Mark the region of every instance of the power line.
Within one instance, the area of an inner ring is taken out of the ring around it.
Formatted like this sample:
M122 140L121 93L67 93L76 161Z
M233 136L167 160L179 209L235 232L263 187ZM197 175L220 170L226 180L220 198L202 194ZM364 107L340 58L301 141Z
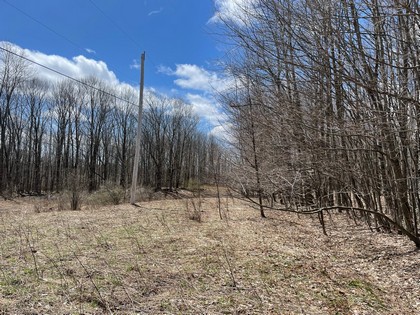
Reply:
M118 28L120 32L121 32L135 45L137 49L140 49L140 46L138 42L116 22L99 7L93 0L89 0L90 3L103 15L117 28Z
M68 42L75 47L84 52L88 51L76 43L64 35L63 35L56 31L52 28L47 25L16 6L8 1L4 0L2 1L28 18L32 20L45 28L56 35ZM137 42L123 29L114 21L98 6L91 0L89 0L94 7L98 10L114 24L121 32L125 34L125 36L135 44L138 49L140 48ZM40 64L38 65L47 69L54 72L67 77L67 75L59 73L59 72L53 69L48 69L48 67ZM28 59L24 57L19 55L22 59ZM38 64L31 60L27 60L33 63ZM71 78L75 80L77 79Z
M16 6L8 1L7 0L3 0L4 4L5 3L30 19L39 24L51 32L68 42L75 47L84 52L87 50L82 47L72 40L56 31L52 28L47 25ZM98 6L93 0L89 0L90 3L116 27L121 32L134 44L136 48L140 50L140 46L138 42L127 32ZM56 70L48 68L48 67L38 63L23 56L18 55L18 56L31 62L63 76L68 77L67 75L61 73ZM156 68L158 67L152 57L151 61ZM71 79L77 81L76 79L69 77Z
M8 0L3 0L4 4L5 3L19 12L24 15L28 18L39 24L51 32L65 40L71 44L75 47L83 51L85 51L86 50L79 45L65 36L59 33L44 23L30 15L21 9L17 7L13 4L7 1Z
M124 29L103 10L92 0L89 0L90 3L103 15L122 33L126 36L126 38L132 42L138 50L142 50L140 48L141 45ZM156 68L158 68L157 64L153 61L155 60L149 56L148 58Z
M138 104L133 103L114 94L108 92L92 85L70 76L59 71L51 68L35 61L24 56L14 52L1 46L0 45L0 49L20 58L36 65L46 69L57 74L67 78L78 83L88 87L97 91L113 97L116 99L126 102L126 103L131 105L138 106Z

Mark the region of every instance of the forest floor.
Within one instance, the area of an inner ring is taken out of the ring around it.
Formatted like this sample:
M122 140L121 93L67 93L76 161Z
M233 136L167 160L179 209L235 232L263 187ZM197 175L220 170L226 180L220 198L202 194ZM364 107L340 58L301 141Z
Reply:
M220 220L216 198L190 199L170 199L141 202L138 208L128 204L109 206L86 206L80 211L58 211L53 201L37 198L27 197L18 199L0 201L0 314L420 314L420 252L406 237L393 234L372 233L364 225L357 225L342 214L335 214L326 220L328 236L324 236L316 217L267 211L267 219L259 218L259 213L238 199L223 198L220 206L226 219Z

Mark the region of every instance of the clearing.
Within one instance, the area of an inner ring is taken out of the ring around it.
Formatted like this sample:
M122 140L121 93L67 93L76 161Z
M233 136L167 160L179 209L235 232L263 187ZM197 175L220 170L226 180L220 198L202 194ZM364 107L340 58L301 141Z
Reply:
M223 199L222 206L228 218L220 221L216 198L190 199L176 199L142 202L139 207L127 205L85 207L82 211L58 211L50 201L28 197L9 201L0 201L0 314L420 314L420 253L407 238L398 235L371 233L364 225L357 225L343 215L337 214L325 219L329 236L324 236L316 217L302 216L271 211L267 211L268 219L261 219L258 212L237 199ZM195 206L202 223L190 219Z

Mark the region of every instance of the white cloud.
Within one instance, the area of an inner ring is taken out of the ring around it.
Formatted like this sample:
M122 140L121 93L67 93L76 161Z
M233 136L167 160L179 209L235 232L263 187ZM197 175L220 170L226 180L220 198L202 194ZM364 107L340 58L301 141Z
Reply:
M225 129L228 128L227 119L226 115L222 112L219 103L211 96L214 92L228 87L229 80L221 77L214 72L209 71L196 65L186 64L176 65L176 70L163 66L159 67L159 72L169 75L177 77L174 82L180 89L172 91L175 94L184 95L185 100L191 105L193 112L199 116L202 120L210 129L210 133L221 138L226 135ZM39 64L41 64L73 78L80 79L91 75L100 79L119 90L129 89L136 96L138 92L138 88L119 81L114 72L110 70L105 62L91 59L81 55L69 59L58 55L49 55L38 51L34 51L27 49L22 49L16 45L12 44L17 50L23 51L25 57ZM53 82L63 80L63 76L37 65L32 65L37 77ZM193 90L197 90L197 93L183 93L182 89ZM149 91L156 92L152 87L148 87L145 91L146 95ZM137 67L137 63L134 61L132 67Z
M112 85L121 85L114 72L110 70L105 62L87 58L81 55L68 59L64 57L56 55L50 55L37 51L33 51L28 49L24 49L14 44L9 43L18 51L22 51L25 57L45 67L38 66L39 65L32 65L35 72L39 78L51 81L63 80L63 76L45 68L46 67L74 78L79 79L92 75ZM0 45L4 43L6 42L0 42Z
M159 67L158 71L165 74L178 77L178 78L173 81L178 86L185 89L200 90L198 91L211 92L218 91L222 89L226 86L226 80L218 76L215 72L211 72L207 70L196 65L188 64L177 64L175 71L168 67L162 66Z
M211 135L223 141L230 143L232 143L234 139L231 132L232 124L228 122L226 122L224 123L214 127L210 132L210 136Z
M223 120L223 115L219 112L217 103L212 100L201 95L196 94L186 93L186 101L192 105L193 112L199 116L199 117L203 117L213 126L219 125L221 120Z
M209 134L214 136L222 140L230 140L230 124L228 121L228 117L221 111L220 106L212 97L203 96L203 95L187 93L186 96L186 100L192 107L192 111L202 119L202 121L206 123L210 129Z
M247 12L253 11L255 7L257 0L214 0L214 2L216 9L215 13L211 19L207 22L212 23L219 23L225 21L234 22L238 24L242 24L246 18Z
M196 91L195 93L187 92L184 96L185 100L190 104L194 113L198 115L211 131L210 134L214 135L221 139L228 137L228 133L229 127L227 123L227 117L222 111L219 104L213 95L232 87L233 80L229 78L195 65L191 64L177 64L175 70L169 67L161 65L158 69L159 72L167 75L176 77L174 83L183 90L192 90Z

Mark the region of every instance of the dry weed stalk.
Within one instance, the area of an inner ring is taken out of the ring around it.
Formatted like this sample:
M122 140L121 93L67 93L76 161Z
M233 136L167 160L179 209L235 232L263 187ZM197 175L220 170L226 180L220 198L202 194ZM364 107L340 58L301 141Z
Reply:
M186 211L189 219L200 223L202 222L202 198L200 192L198 192L197 196L194 192L193 198L187 199L186 200ZM191 208L190 206L191 203Z
M228 255L225 244L221 240L221 245L223 250L224 258L228 267L227 270L230 278L232 282L231 285L233 288L237 288L237 282L235 276L235 272L231 261Z

